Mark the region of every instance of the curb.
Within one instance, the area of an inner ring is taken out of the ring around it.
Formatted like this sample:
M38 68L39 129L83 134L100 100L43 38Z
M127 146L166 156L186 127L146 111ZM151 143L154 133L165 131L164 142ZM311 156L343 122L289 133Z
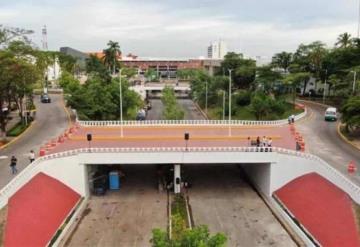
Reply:
M16 137L4 145L0 147L0 150L2 150L9 146L15 142L19 139L33 127L35 122L37 121L35 120L33 121L32 121L30 125L26 130Z
M194 103L196 107L206 120L209 120L209 117L207 115L201 108L198 104L199 103L197 103L193 101L193 103Z
M325 104L312 101L300 99L297 99L297 101L301 101L312 104L318 105L324 107L333 107L331 105L327 105Z
M340 128L342 124L343 123L338 123L337 126L337 133L341 138L342 140L348 144L349 144L355 148L360 151L360 148L356 145L347 139L347 137L341 133Z
M62 96L62 104L63 108L67 115L68 121L68 127L69 129L72 124L70 113L65 104L64 95L63 93Z

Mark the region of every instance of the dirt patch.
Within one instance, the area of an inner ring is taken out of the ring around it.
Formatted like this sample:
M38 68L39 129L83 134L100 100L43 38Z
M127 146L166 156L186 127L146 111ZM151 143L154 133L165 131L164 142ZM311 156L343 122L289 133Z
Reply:
M7 216L7 206L5 207L4 208L0 210L0 247L2 247L4 242L4 238L5 228Z
M356 223L358 232L360 236L360 205L356 204L358 203L353 202L353 207L355 218Z

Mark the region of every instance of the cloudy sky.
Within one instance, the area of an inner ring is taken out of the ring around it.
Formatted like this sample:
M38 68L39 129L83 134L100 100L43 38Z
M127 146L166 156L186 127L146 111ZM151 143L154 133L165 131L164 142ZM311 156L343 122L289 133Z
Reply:
M46 23L48 30L48 44L50 49L57 50L62 46L69 46L84 51L96 51L101 50L105 47L108 40L118 41L125 53L131 52L141 56L170 57L197 57L206 55L206 48L212 40L222 39L226 42L229 50L243 53L249 56L261 56L270 57L275 53L283 50L292 51L301 43L308 43L320 39L331 47L340 33L348 32L355 36L357 32L357 24L358 0L222 0L121 0L12 0L0 0L0 24L35 30L32 40L40 46L41 42L41 28Z

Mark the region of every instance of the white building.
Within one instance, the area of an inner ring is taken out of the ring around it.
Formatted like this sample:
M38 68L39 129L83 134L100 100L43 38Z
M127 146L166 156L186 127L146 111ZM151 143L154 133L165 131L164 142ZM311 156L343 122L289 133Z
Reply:
M211 59L223 59L224 57L227 53L227 49L226 44L224 41L220 40L219 41L213 42L212 41L210 45L208 48L208 55L207 57Z

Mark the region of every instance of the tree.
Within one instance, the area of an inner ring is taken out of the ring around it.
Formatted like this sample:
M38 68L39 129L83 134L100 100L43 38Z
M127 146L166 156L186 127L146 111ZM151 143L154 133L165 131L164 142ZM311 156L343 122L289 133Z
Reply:
M293 98L293 102L295 108L296 91L296 87L297 89L303 82L303 85L307 85L306 84L310 78L311 74L308 72L300 72L298 73L294 73L287 76L284 81L285 83L285 84L289 85L292 90Z
M184 118L184 112L182 108L177 104L175 95L174 90L173 88L167 86L163 89L162 94L162 98L161 98L164 105L165 106L163 114L166 120L180 120Z
M54 53L55 59L54 59L55 61L57 56L62 72L63 71L65 71L69 73L74 73L74 71L76 63L76 59L73 57L67 54L65 54L61 52L56 52L58 53Z
M292 62L292 53L290 53L283 51L283 52L275 54L272 58L272 62L271 63L272 65L283 69L285 73L288 72L288 69Z
M342 108L342 121L346 124L346 128L348 132L354 131L360 128L360 96L351 96L345 103Z
M232 76L233 84L235 88L240 88L247 89L251 86L249 85L255 80L256 65L255 61L251 59L244 59L242 54L238 54L233 52L230 52L225 55L224 59L221 64L221 67L219 71L219 75L228 74L230 69L232 70Z
M339 38L338 36L337 41L335 45L338 47L342 48L346 48L352 44L351 34L350 34L346 32L344 33L339 35Z
M86 60L86 72L91 75L92 74L94 74L100 77L101 79L102 77L104 81L109 82L111 81L111 77L109 73L111 73L109 71L100 59L95 55L91 54Z
M2 25L0 25L0 47L7 44L16 39L20 41L22 41L28 44L30 44L31 43L29 37L28 39L28 35L34 33L32 32L34 31L25 29L12 27L6 27Z
M263 66L257 68L257 75L255 81L259 88L260 86L266 93L270 93L274 87L275 83L282 78L282 76L279 72L274 70L272 67L273 66Z
M107 65L108 70L114 74L116 73L116 69L119 68L118 58L120 55L121 54L120 47L119 43L110 40L107 45L108 45L108 48L103 51L104 52L104 56L103 61L105 65L106 67Z

